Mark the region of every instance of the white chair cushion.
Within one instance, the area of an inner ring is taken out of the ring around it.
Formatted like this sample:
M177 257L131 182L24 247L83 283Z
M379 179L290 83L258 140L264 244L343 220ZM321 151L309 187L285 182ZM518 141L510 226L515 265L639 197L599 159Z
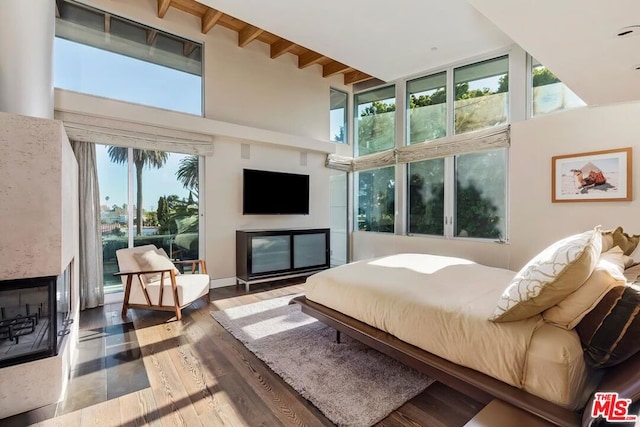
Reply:
M208 275L204 274L185 274L176 277L179 305L182 306L191 302L207 294L209 290L210 279ZM169 275L165 274L162 306L174 306L173 292ZM147 304L142 288L139 286L132 286L129 302L131 304ZM146 284L147 291L151 300L152 304L157 305L159 296L160 284L160 280Z

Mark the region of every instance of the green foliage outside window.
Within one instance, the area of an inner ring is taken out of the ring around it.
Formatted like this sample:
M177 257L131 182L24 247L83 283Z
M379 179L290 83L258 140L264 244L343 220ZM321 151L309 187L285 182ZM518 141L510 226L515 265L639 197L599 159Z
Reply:
M358 203L357 226L357 230L368 231L385 232L394 233L395 218L395 166L389 167L358 173Z

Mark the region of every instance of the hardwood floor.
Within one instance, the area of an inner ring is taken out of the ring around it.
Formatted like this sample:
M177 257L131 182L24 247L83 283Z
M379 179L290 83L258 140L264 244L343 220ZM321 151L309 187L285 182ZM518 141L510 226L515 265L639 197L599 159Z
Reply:
M117 304L82 312L80 326L82 331L101 331L106 335L105 348L109 348L108 336L115 347L111 354L112 360L124 359L131 364L118 373L110 384L108 362L91 359L94 349L81 347L82 367L89 370L89 374L72 376L66 398L56 406L41 409L0 421L0 425L75 426L223 426L329 426L333 424L217 323L210 315L212 311L302 292L303 285L286 283L276 285L255 285L248 295L242 288L231 287L212 290L210 306L204 300L184 310L182 322L172 321L171 313L139 310L130 310L127 319L121 319L119 313L121 306ZM482 409L483 405L439 383L435 383L380 422L378 426L462 426ZM121 395L123 382L136 391ZM137 343L129 336L131 323L135 328ZM94 375L93 381L86 375Z

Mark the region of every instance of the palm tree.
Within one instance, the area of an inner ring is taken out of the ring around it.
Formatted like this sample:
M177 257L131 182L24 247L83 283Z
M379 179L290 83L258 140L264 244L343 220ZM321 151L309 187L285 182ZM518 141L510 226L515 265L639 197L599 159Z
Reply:
M197 155L190 155L180 160L178 170L176 174L177 178L183 185L187 189L192 191L197 198L199 193L198 170L199 159Z
M168 158L168 154L162 151L133 149L133 162L136 168L137 193L136 214L137 219L136 224L136 235L140 236L142 233L142 183L142 172L145 165L150 167L161 168L166 162ZM128 161L128 148L124 147L109 146L108 150L108 154L111 161L120 164L126 164Z

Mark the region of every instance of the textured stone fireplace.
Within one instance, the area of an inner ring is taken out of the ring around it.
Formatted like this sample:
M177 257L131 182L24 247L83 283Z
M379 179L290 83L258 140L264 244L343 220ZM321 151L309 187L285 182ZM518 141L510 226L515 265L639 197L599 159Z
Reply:
M20 386L0 388L0 419L56 402L62 397L75 354L79 314L78 293L78 170L74 155L63 127L60 121L0 113L0 218L0 293L5 295L4 318L21 318L11 330L11 341L7 325L4 336L0 330L0 348L5 341L24 343L32 328L43 327L42 323L36 324L36 319L44 313L56 312L61 301L58 288L54 293L55 299L40 293L43 287L40 282L44 278L53 278L57 286L58 278L68 275L69 293L67 312L59 321L67 324L67 331L60 334L65 338L56 340L50 353L42 357L27 357L0 369L0 384L11 384ZM17 289L16 284L31 282L38 283L30 290L22 290L17 293L8 291ZM55 335L60 331L56 326Z

